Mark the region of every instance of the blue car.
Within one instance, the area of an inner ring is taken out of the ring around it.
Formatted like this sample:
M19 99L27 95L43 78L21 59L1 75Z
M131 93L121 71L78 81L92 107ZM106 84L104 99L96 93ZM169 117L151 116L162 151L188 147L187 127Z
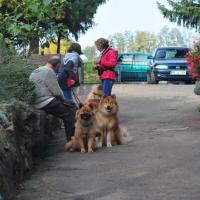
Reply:
M148 57L148 59L150 59L149 65L149 69L147 72L147 83L150 84L158 84L160 80L161 81L183 81L187 84L193 83L195 81L192 77L189 72L190 72L188 68L188 64L185 58L186 53L188 52L188 48L186 47L174 46L176 47L159 47L154 51L153 55Z

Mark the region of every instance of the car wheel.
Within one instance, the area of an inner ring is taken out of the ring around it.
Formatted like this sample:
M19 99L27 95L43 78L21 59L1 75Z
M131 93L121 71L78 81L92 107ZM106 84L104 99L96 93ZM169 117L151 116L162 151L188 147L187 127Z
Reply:
M185 83L186 85L193 84L193 81L185 81Z
M147 84L158 84L159 82L156 78L156 77L153 71L150 71L150 73L148 73L149 77L149 83ZM147 77L148 79L148 76ZM148 83L148 80L147 81Z
M121 74L118 74L121 72L116 72L116 79L117 83L121 83L122 82L121 78Z
M147 72L147 84L151 84L151 79L150 72Z

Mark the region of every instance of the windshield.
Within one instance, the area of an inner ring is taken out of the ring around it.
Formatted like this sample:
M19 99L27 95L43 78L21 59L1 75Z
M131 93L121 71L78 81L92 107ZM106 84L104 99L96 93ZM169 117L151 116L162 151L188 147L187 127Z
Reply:
M185 58L186 53L188 52L188 49L159 49L156 54L155 57L157 59L174 59L181 58Z

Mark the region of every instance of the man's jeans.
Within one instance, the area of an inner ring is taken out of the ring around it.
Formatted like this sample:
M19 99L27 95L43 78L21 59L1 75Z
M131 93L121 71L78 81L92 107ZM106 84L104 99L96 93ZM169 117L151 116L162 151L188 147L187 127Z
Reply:
M66 101L73 102L72 92L71 88L69 89L63 90L64 97Z
M115 81L110 79L105 79L103 80L102 81L102 91L106 94L104 95L111 96L111 93L113 85Z
M76 108L70 105L71 106L66 106L64 105L59 101L55 99L48 104L44 107L42 108L46 113L54 115L54 116L62 119L64 123L65 129L66 139L69 141L74 134L75 127L74 129L75 121L75 116Z

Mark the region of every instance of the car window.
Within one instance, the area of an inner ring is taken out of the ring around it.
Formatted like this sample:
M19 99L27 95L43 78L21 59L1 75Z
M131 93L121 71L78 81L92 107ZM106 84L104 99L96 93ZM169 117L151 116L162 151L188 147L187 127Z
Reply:
M133 60L133 55L124 55L120 58L120 62L122 62L124 64L132 64Z
M157 51L156 55L156 59L173 59L180 58L184 58L188 50L186 49L161 49Z
M176 50L176 53L174 54L174 58L184 58L185 56L188 51L187 49L179 49L181 50Z
M155 57L157 58L155 59L165 59L166 57L166 50L158 50Z
M141 65L139 64L144 65L148 64L149 60L147 59L147 55L137 54L133 56L135 57L133 58L134 60L134 64Z

